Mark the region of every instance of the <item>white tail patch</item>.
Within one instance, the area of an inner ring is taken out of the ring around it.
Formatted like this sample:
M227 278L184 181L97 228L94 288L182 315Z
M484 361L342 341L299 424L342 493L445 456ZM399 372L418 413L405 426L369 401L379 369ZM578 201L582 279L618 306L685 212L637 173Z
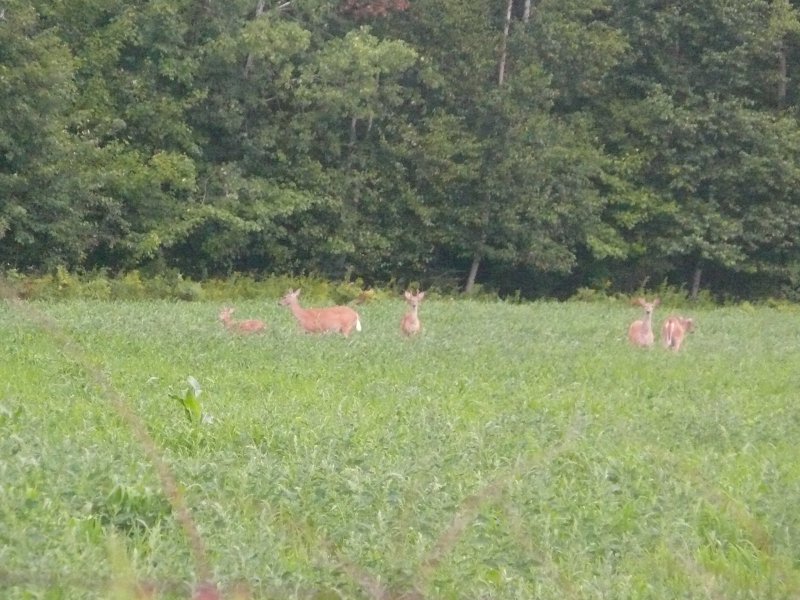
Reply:
M350 307L344 306L336 306L324 308L313 308L305 309L300 306L298 298L300 293L300 289L290 291L282 297L278 304L289 307L294 316L304 331L311 333L320 333L333 332L340 333L346 337L350 334L352 330L361 331L361 323L358 313Z
M681 316L670 316L663 322L661 333L663 346L676 352L680 350L686 334L694 330L694 320L690 318L685 318Z
M641 347L649 347L653 345L654 341L654 337L652 327L652 317L654 309L660 304L660 299L656 298L652 302L648 302L643 298L639 297L632 303L644 308L645 314L644 318L633 322L630 326L628 332L628 338L631 344Z

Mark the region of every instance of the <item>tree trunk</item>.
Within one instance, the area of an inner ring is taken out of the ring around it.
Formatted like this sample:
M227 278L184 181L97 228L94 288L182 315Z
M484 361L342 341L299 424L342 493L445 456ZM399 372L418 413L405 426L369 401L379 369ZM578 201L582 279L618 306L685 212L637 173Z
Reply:
M498 86L502 86L504 82L505 78L507 55L507 47L512 15L513 3L514 0L508 0L502 40L501 45L501 53L498 71Z
M513 11L514 0L507 0L506 12L502 39L501 44L501 50L498 68L498 87L502 87L504 83L506 74L507 50ZM464 290L465 294L470 294L473 290L475 285L477 274L483 255L482 249L475 250ZM483 248L486 240L486 235L489 219L489 213L487 208L482 217L482 228L483 226L482 239L479 248Z
M513 11L514 0L507 0L506 12L502 39L501 44L501 51L498 69L498 87L502 87L504 83L506 74L507 50ZM464 290L465 294L470 294L474 287L478 271L482 257L482 253L479 249L474 255ZM488 211L483 214L483 235L484 239L481 244L482 247L485 240L489 217Z
M781 43L777 53L778 61L778 76L777 103L779 108L784 108L787 92L788 71L787 60L787 54L784 44Z
M700 263L698 263L694 271L692 279L692 285L690 295L690 299L693 301L697 301L700 289L702 273L702 269Z
M473 290L475 285L477 274L482 258L480 253L476 252L473 258L472 262L464 290L464 294L470 294Z
M348 148L351 157L354 150L356 144L357 138L357 131L358 117L352 117L350 127L350 134ZM349 167L349 161L348 164Z
M357 141L357 135L358 117L351 117L350 134L347 150L344 168L347 173L353 172L353 165L355 158L355 149ZM359 203L360 195L358 184L354 183L355 187L349 195L349 200L345 200L344 207L351 207L355 211L355 206ZM357 182L358 178L352 178L351 182Z
M253 66L254 60L252 53L248 53L243 73L244 79L248 79ZM256 9L254 18L257 19L264 13L266 0L259 0Z
M532 0L525 0L524 6L523 21L526 25L528 24L530 20L531 8Z

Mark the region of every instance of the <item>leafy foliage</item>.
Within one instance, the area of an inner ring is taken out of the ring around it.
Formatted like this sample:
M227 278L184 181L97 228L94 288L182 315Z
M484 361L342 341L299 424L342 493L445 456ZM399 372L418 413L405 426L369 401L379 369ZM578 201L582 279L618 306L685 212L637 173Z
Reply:
M199 397L202 391L200 385L194 377L191 376L186 379L189 386L185 391L183 395L174 394L170 394L171 398L178 401L182 406L186 416L190 423L194 425L198 425L202 422L204 417Z
M337 280L451 282L535 295L559 288L565 296L587 286L629 291L646 278L712 286L720 294L797 297L800 138L797 108L800 87L791 74L800 57L800 13L791 1L746 0L655 3L644 1L349 0L270 3L260 0L234 0L214 5L186 0L153 2L8 0L0 27L0 98L7 109L0 118L0 260L6 269L43 274L54 269L171 272L202 280L244 272L257 276L313 274ZM518 284L533 277L541 286Z

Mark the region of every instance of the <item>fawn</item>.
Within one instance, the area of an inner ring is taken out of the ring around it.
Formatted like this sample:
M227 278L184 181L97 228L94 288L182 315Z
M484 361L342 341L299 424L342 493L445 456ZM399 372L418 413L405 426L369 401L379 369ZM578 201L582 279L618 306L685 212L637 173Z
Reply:
M690 318L685 318L681 316L670 316L664 321L661 332L662 338L662 342L665 348L669 348L676 352L679 351L684 339L686 333L694 331L694 320Z
M361 325L358 313L350 307L344 306L336 306L324 308L315 308L303 309L299 304L298 297L301 289L297 289L284 295L278 303L283 306L288 306L301 327L307 332L314 333L337 332L347 337L353 329L361 332Z
M413 295L410 291L406 291L404 295L406 301L410 306L410 310L406 312L401 321L401 330L405 335L410 336L417 334L421 331L421 324L418 315L419 306L424 298L426 292L419 292Z
M233 320L232 315L235 309L230 307L227 307L220 310L219 317L220 321L222 322L226 329L240 333L255 333L264 331L266 328L266 324L259 320L253 319L241 321L237 321Z
M639 297L632 303L644 307L645 315L644 319L634 321L630 326L628 332L628 338L631 343L637 346L646 347L652 346L654 342L654 337L652 327L652 316L654 308L660 304L660 299L656 298L652 302L648 302L643 298Z

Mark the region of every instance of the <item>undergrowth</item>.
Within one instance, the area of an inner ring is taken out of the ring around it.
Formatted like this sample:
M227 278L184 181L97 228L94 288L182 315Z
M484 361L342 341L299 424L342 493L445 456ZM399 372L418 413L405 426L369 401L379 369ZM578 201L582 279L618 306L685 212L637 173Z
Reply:
M368 285L359 278L338 282L311 275L300 276L274 275L260 277L236 273L226 278L195 281L174 270L167 270L155 275L146 275L137 270L114 275L102 270L75 274L59 267L49 274L25 275L13 270L5 272L0 279L0 283L25 300L95 300L118 301L169 300L192 302L221 302L267 300L281 297L289 289L302 287L304 299L337 303L364 303L395 298L405 290L391 280L383 285ZM659 296L663 303L676 309L719 306L746 302L716 298L709 290L701 290L696 298L691 298L685 288L663 282L626 294L605 289L579 288L569 300L583 303L628 301L638 296ZM432 284L424 287L428 298L458 298L470 301L520 303L528 302L517 292L502 298L495 292L478 285L467 297L450 285L441 287ZM773 306L794 306L789 301L765 298L757 303ZM423 289L415 282L410 289Z

